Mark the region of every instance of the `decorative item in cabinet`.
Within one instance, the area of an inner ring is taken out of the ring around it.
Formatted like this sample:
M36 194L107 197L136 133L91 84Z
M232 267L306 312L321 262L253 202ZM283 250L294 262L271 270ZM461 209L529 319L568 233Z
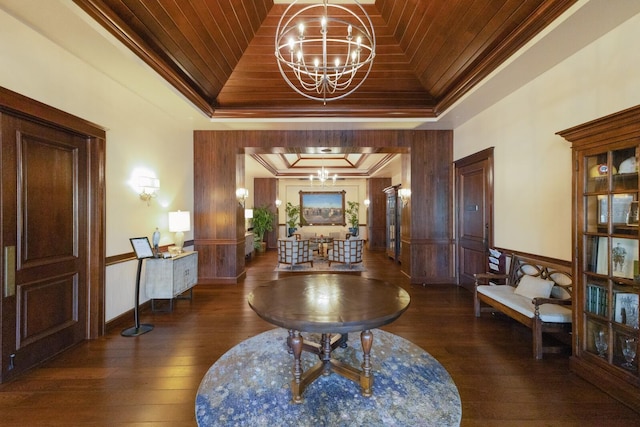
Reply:
M592 353L596 354L603 359L607 359L610 352L608 351L610 348L609 342L610 342L609 330L605 323L594 321L591 318L587 325L588 331L586 338L587 338L587 350Z
M192 299L193 293L193 287L197 282L197 275L198 253L194 252L186 252L171 258L162 259L160 258L151 258L147 260L145 274L145 288L147 297L151 299L152 310L155 311L155 299L165 299L169 300L169 311L173 310L173 299L182 299L181 295L190 290L189 296L184 298L185 299Z
M612 238L612 244L610 256L612 265L612 276L632 279L638 275L638 239L616 238Z
M639 310L639 294L632 292L626 292L614 289L613 293L614 297L614 321L620 324L636 329L638 329L639 325L638 308Z
M637 345L638 340L634 337L627 337L623 339L622 346L622 353L625 361L621 366L632 371L637 371L637 363L636 359Z

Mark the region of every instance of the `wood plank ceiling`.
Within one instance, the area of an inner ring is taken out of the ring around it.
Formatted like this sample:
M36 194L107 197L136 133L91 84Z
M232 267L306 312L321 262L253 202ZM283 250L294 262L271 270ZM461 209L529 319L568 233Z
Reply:
M118 38L209 117L234 118L309 117L436 117L455 102L573 4L576 0L378 0L373 4L363 5L373 21L377 42L376 58L369 78L356 92L341 100L327 103L309 100L294 92L281 77L274 56L274 41L277 24L287 5L275 4L272 0L73 0L85 11Z

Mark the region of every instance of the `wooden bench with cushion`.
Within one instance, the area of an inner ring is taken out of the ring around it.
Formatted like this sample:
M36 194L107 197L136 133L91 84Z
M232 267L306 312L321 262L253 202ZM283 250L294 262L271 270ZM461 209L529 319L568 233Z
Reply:
M541 360L543 353L555 353L566 350L566 346L543 346L543 333L560 334L560 336L570 336L572 325L572 279L570 266L531 256L512 254L510 258L510 266L508 274L503 275L488 273L475 274L474 308L476 317L480 316L482 311L498 311L532 329L533 341L533 356ZM504 284L494 283L502 279Z

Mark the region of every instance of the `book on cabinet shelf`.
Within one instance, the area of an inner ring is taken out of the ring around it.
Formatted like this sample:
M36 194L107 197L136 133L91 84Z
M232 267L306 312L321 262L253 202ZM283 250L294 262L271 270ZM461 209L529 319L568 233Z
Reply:
M590 312L597 315L603 316L607 316L608 306L608 294L607 290L602 286L594 284L587 284L587 304L586 309Z

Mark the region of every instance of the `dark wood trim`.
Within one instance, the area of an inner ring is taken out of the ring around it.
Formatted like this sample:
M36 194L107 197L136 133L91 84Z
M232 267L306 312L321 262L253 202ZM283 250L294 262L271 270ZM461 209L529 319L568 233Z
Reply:
M460 159L454 161L455 167L462 167L470 165L478 162L488 158L493 159L494 147L490 147Z
M106 129L98 125L55 108L28 97L19 94L3 87L0 87L0 110L21 117L25 117L35 122L52 125L76 132L87 137L106 139Z
M618 142L640 137L640 122L638 118L640 115L640 105L610 115L593 120L584 124L573 127L556 133L557 135L561 136L571 143L573 147L579 147L583 149L606 144Z
M539 259L545 262L561 265L567 267L572 267L572 262L567 260L563 260L555 258L519 251L498 247L494 248L498 250L507 255L512 254L517 255L528 258L534 258Z

